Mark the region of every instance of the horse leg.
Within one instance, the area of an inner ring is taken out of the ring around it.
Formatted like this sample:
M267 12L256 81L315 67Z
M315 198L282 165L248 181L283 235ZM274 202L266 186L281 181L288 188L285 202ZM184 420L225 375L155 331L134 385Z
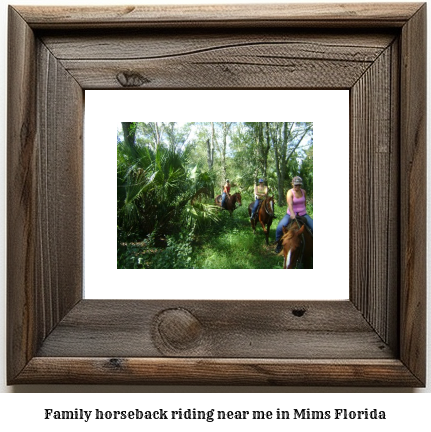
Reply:
M306 264L308 265L304 268L313 269L313 251L311 247L310 248L310 243L307 243L308 247L308 248L306 251L308 258ZM310 239L309 240L310 242Z
M270 227L272 223L272 219L270 219L267 225L267 228L265 233L266 235L266 244L269 245L269 237Z
M259 221L263 229L265 235L266 241L267 245L268 243L268 232L266 227L265 224L259 216Z
M253 218L251 219L250 220L251 226L253 230L253 234L256 234L255 227L256 229L255 222L254 218Z
M248 211L250 219L251 226L253 230L253 234L255 234L255 223L254 218L251 218L252 211L253 205L253 203L251 203L248 208Z

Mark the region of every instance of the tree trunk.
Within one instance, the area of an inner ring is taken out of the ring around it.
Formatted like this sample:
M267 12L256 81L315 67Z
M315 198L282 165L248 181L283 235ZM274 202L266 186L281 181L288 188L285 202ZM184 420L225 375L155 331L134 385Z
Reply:
M124 141L126 145L130 147L134 147L135 143L135 136L136 130L135 123L133 122L122 122L122 126L124 137Z
M267 121L265 130L266 134L265 133L266 141L263 147L263 174L265 181L267 177L268 156L271 146L271 143L269 131L269 124Z
M207 139L207 163L209 172L213 172L214 160L214 125L215 124L211 123L212 129L211 135L211 139ZM214 199L214 186L211 186L210 193L210 197Z
M275 165L277 177L277 183L278 201L278 205L281 206L285 204L284 199L283 181L284 177L282 174L284 166L280 162L280 158L278 146L279 146L279 142L278 129L275 133L276 137L273 138L274 149L275 159Z
M286 204L284 186L284 181L287 163L286 157L290 133L294 123L283 122L283 126L278 126L275 133L277 137L273 137L273 146L274 150L276 167L277 177L278 203L279 206L287 205Z
M161 142L161 138L163 127L163 122L160 126L158 122L155 122L154 125L155 144L155 150L156 152Z
M222 155L222 164L223 182L225 182L227 177L226 162L227 137L229 132L230 127L232 123L228 123L224 122L222 124L223 137L222 144L222 152L221 157Z

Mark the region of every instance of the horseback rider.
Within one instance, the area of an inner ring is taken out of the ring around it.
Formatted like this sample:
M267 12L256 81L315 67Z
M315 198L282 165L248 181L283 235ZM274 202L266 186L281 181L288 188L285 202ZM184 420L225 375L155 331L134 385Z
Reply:
M255 186L254 190L255 196L255 202L251 213L250 220L252 220L262 200L266 199L268 194L268 190L267 186L264 185L264 181L263 179L259 179L259 184Z
M226 197L230 198L230 186L229 179L226 179L226 182L223 188L222 195L221 207L223 211L223 209L225 204Z
M290 221L296 219L297 215L304 218L308 227L313 233L313 219L307 214L306 205L306 191L302 187L302 177L297 176L292 179L292 188L288 191L286 196L287 204L288 205L286 215L282 218L277 227L275 241L277 245L275 252L277 253L281 252L282 247L280 240L283 234L283 227L287 227Z

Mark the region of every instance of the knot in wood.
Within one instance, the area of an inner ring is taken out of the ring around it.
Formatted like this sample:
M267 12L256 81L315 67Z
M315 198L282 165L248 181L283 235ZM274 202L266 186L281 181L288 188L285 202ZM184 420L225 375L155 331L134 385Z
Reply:
M184 350L192 348L198 345L201 339L203 331L201 323L188 310L181 308L175 309L168 309L161 312L156 319L156 331L165 345L174 350Z
M117 369L121 368L122 364L122 360L121 359L113 358L109 360L109 366L115 369Z
M305 314L306 310L304 309L293 309L292 312L293 315L297 317L301 317Z
M125 71L127 72L122 72L118 73L116 77L118 82L124 87L139 87L146 83L150 82L151 81L140 74L141 73L130 71Z

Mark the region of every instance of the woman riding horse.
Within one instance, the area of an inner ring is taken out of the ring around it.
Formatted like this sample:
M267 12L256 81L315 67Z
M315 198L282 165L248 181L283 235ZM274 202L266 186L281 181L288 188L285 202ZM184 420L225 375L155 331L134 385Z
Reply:
M302 184L302 177L297 176L292 179L292 188L287 193L286 198L288 206L286 214L279 223L277 227L275 240L277 244L275 252L278 253L283 249L280 240L283 235L283 227L287 227L290 221L296 219L296 215L304 217L307 225L313 233L313 219L307 214L306 205L306 191L301 188Z
M250 217L251 221L254 217L256 211L257 211L259 204L262 200L266 199L268 194L268 190L267 186L264 185L264 181L263 179L259 179L259 184L254 188L255 196L255 201Z
M222 210L224 209L230 212L231 216L234 210L238 207L242 205L241 198L241 194L237 192L233 194L226 198L225 203L225 208L221 207L222 197L223 196L219 195L214 199L215 205L220 206Z
M259 221L264 231L265 235L266 244L269 245L269 232L274 216L274 201L273 196L271 196L262 201L262 203L258 209L257 213L255 217L251 217L251 226L255 235L255 229L257 221ZM250 215L252 214L254 203L251 203L248 210Z
M229 179L226 179L226 182L223 188L222 195L221 207L222 209L226 207L225 206L226 197L230 198L230 186Z

